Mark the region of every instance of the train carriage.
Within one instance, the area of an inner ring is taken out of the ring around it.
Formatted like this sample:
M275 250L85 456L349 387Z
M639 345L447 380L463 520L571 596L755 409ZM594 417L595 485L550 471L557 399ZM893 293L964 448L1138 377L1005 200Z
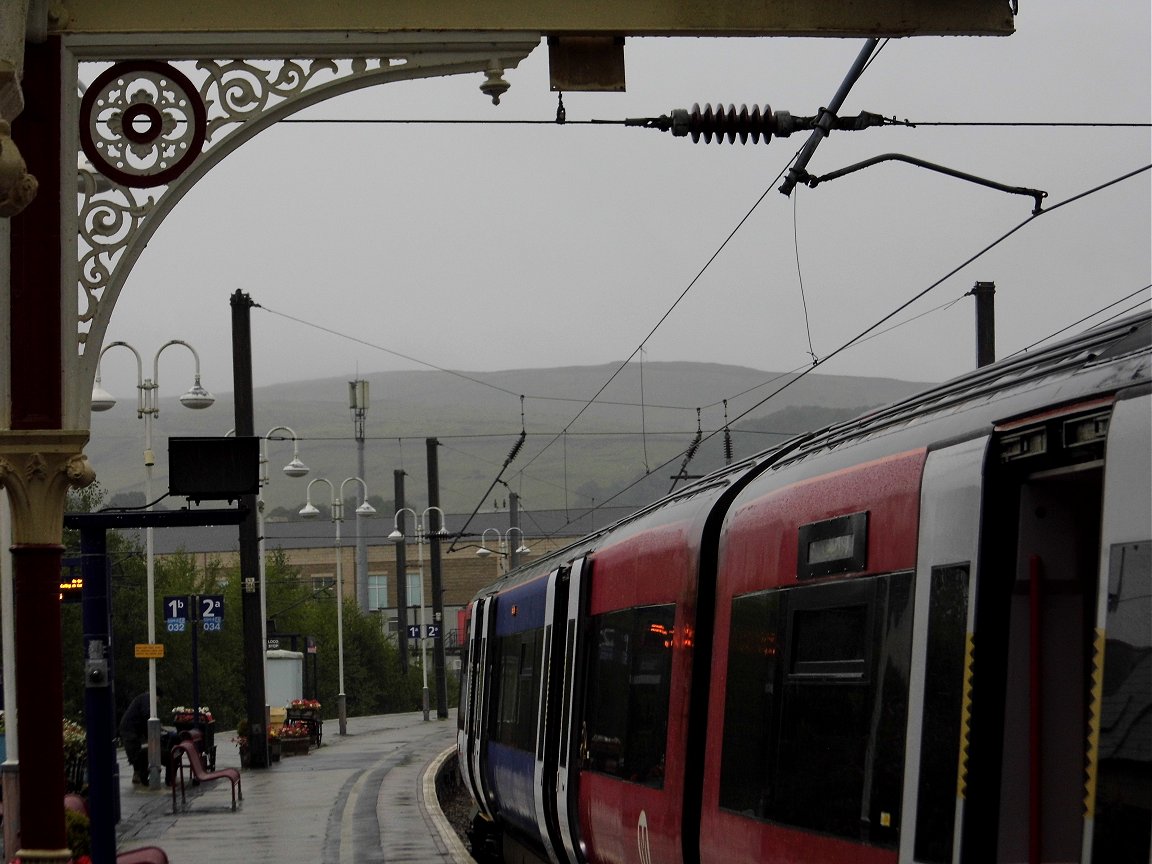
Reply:
M717 578L717 644L727 646L714 660L707 763L718 768L705 774L704 832L726 836L724 849L704 849L701 861L774 862L1144 861L1148 855L1147 827L1135 852L1114 845L1135 812L1090 806L1099 784L1091 748L1106 708L1100 687L1111 671L1101 634L1108 631L1113 561L1129 557L1126 609L1113 620L1144 623L1143 651L1150 643L1147 563L1149 510L1148 325L1107 331L1036 361L1030 358L1000 365L824 436L750 481L727 513ZM1137 386L1109 393L1119 381Z
M466 665L460 761L481 805L481 821L502 838L505 861L940 864L1149 862L1152 836L1152 394L1149 361L1151 315L1111 324L1038 353L998 364L723 470L484 591L474 605L469 651L487 652ZM517 632L539 632L535 711L517 763L496 739L517 678L496 662ZM541 605L529 628L511 624L507 609Z

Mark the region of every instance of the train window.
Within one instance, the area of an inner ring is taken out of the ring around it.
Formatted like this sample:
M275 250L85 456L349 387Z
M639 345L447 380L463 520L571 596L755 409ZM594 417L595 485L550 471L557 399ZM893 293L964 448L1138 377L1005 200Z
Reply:
M541 676L540 661L543 638L542 627L503 637L499 640L498 655L498 690L494 709L493 740L505 745L532 752L538 709L538 696Z
M952 861L953 836L961 728L961 711L968 600L969 564L964 564L933 568L931 574L925 673L920 774L918 778L915 859L926 864L945 864Z
M583 744L586 752L585 767L655 788L663 787L675 608L672 604L622 610L595 616L590 626L588 680L584 711Z
M721 772L720 806L754 817L889 846L896 844L901 790L911 635L911 574L899 574L750 595L734 598Z
M733 599L729 647L720 792L720 807L760 818L766 815L765 769L770 763L769 742L776 736L774 728L777 660L779 655L778 627L781 592L775 591L743 596Z

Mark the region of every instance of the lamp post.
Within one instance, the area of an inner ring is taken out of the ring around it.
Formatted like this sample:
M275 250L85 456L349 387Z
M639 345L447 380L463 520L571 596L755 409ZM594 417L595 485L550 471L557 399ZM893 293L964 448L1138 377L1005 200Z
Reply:
M420 591L420 640L423 690L422 695L423 719L427 722L430 718L430 696L428 684L426 604L424 585L424 563L423 544L426 535L424 521L428 513L435 511L440 515L440 527L436 533L443 536L449 534L444 524L445 518L443 510L435 506L429 506L420 515L410 508L399 508L394 517L394 530L389 534L387 539L399 543L405 542L405 536L399 527L399 518L402 513L411 513L415 522L419 569ZM407 574L403 574L403 578L407 579Z
M310 469L299 459L298 436L289 426L274 426L261 439L261 450L259 470L259 485L256 511L258 540L260 609L261 613L261 636L262 654L264 658L262 675L266 694L267 690L267 603L265 529L264 515L265 505L263 491L270 481L268 470L269 459L268 452L268 443L277 432L286 432L293 443L293 459L281 469L285 475L292 478L299 478L307 475ZM226 437L234 434L234 429L226 433Z
M309 482L306 492L306 504L299 512L303 518L314 518L319 515L319 510L310 501L311 488L317 483L325 483L331 491L331 521L335 523L337 623L338 659L338 694L337 698L340 736L347 735L346 697L344 689L343 620L343 590L341 536L341 524L343 520L343 506L344 488L348 482L359 482L363 492L363 503L356 508L355 513L358 517L369 517L375 515L376 511L367 501L368 491L365 481L358 477L348 477L343 480L338 489L327 478L315 478Z
M116 404L115 398L101 386L100 362L108 351L116 347L125 347L135 356L137 367L138 417L144 419L145 433L144 457L145 473L145 507L152 510L152 471L155 460L153 449L153 422L159 413L158 390L158 365L161 354L170 346L179 345L186 347L194 357L194 384L179 400L185 407L198 410L207 408L215 402L214 397L200 385L200 357L190 344L182 340L169 340L158 349L154 358L152 378L144 378L141 354L131 345L122 341L111 342L101 351L91 398L92 411L107 411ZM155 658L148 658L149 714L147 729L149 776L149 788L160 789L160 752L161 724L158 717L156 663ZM148 616L147 629L148 643L156 643L155 577L153 529L149 526L146 530L146 598Z
M508 569L514 569L518 564L518 557L522 555L529 555L533 552L523 541L523 531L519 527L513 526L502 534L497 528L486 528L482 533L480 546L476 553L478 557L485 558L493 554L497 554L508 559ZM486 547L486 536L489 531L496 532L500 551L496 552ZM520 544L510 552L506 551L507 547L512 545L511 540L512 531L519 532L520 536Z

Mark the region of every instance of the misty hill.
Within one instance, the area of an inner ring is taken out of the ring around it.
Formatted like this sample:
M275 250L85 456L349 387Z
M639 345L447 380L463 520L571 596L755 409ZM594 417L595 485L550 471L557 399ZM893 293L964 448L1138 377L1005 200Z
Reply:
M608 502L637 507L668 491L700 426L704 438L683 473L696 476L723 465L725 416L735 459L769 447L795 434L841 420L923 389L925 384L890 379L812 374L758 405L795 377L723 364L671 362L628 365L605 386L618 366L608 365L470 373L403 371L364 375L370 386L370 405L365 424L365 478L372 494L392 502L395 470L405 470L407 506L423 507L427 499L425 438L438 438L441 507L448 513L471 513L484 495L483 510L504 505L509 491L519 492L524 510L589 507ZM257 435L266 435L274 426L287 425L298 435L300 458L312 469L307 478L291 480L279 471L292 457L292 441L274 439L268 443L270 484L264 493L270 509L285 508L292 514L303 505L307 480L322 476L337 483L357 472L357 446L349 404L347 379L330 378L257 388L255 395ZM133 388L103 382L120 401L111 411L92 414L92 438L86 450L108 495L143 492L143 421L136 417ZM233 394L216 392L216 405L199 412L180 407L177 392L161 393L161 412L154 425L154 491L167 489L167 436L223 435L234 426ZM487 494L523 429L527 438L496 486ZM330 500L326 485L315 485L314 504Z

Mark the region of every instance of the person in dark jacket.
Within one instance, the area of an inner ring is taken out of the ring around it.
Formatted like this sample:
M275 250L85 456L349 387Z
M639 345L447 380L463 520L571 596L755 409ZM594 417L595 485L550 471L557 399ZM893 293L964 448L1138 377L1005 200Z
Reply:
M149 694L146 690L135 697L121 719L119 726L119 733L127 758L133 769L133 783L147 785L149 781L149 771L147 747L147 727L150 711Z

